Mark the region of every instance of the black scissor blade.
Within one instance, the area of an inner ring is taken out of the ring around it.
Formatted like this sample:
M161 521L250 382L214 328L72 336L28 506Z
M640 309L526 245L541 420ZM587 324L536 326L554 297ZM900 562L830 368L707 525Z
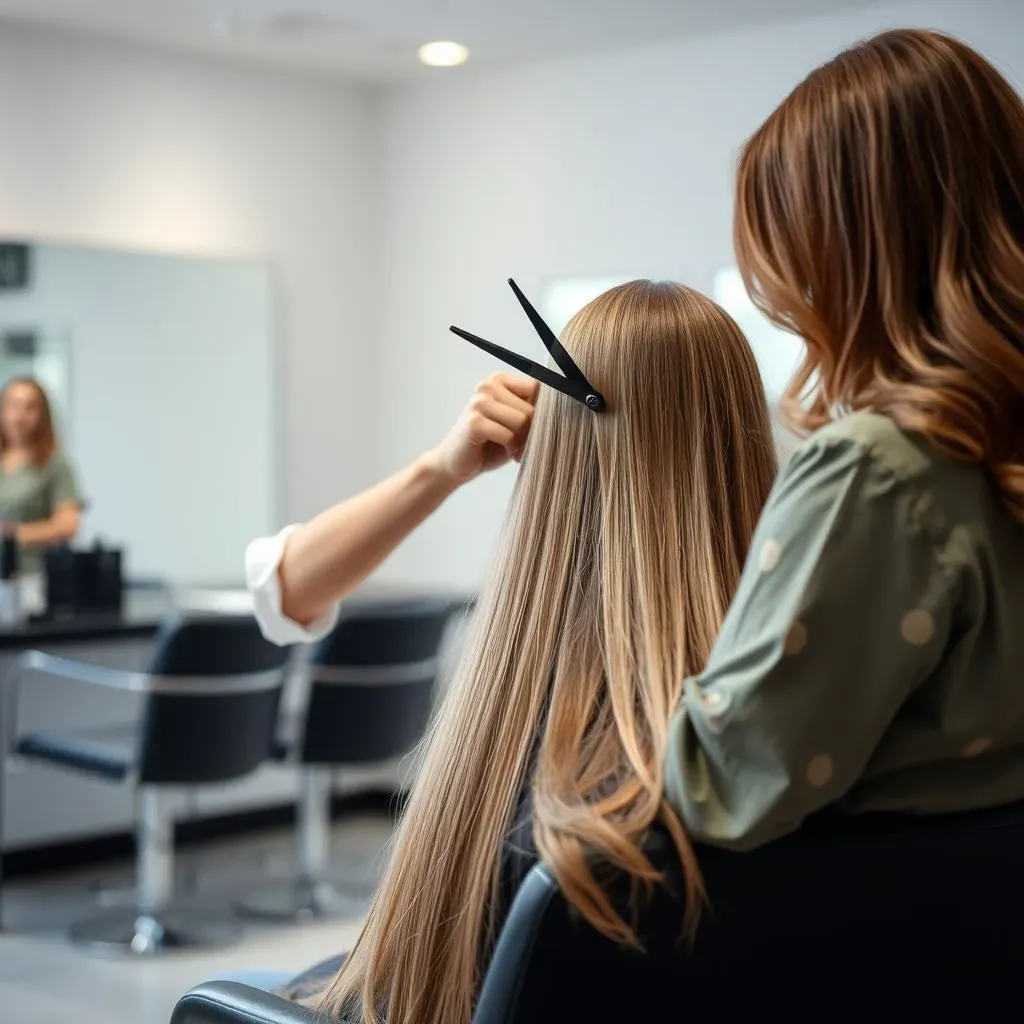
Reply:
M579 399L578 390L574 383L545 366L460 328L451 325L450 331L479 348L512 366L542 383L572 397Z
M566 376L586 385L586 379L575 363L561 344L557 336L546 323L512 278L508 278L508 282L524 311L530 320L545 347L555 362Z

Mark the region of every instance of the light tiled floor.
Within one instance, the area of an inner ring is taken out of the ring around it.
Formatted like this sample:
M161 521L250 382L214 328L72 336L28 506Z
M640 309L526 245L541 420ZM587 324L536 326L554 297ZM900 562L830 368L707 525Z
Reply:
M102 909L94 887L117 887L131 882L131 864L120 864L86 872L13 884L7 889L4 912L6 930L0 937L0 1020L5 1024L52 1024L68 1020L80 1024L166 1024L175 1001L190 986L224 973L250 969L277 969L297 971L351 946L366 905L353 900L351 915L335 921L285 925L246 923L241 943L221 951L189 951L147 960L97 958L67 943L63 932L72 921ZM229 908L233 898L266 880L286 876L290 862L291 832L283 831L189 848L179 862L180 882L195 886L190 898L206 907ZM350 818L336 827L331 847L339 876L369 880L379 871L383 849L391 834L391 821L380 814Z

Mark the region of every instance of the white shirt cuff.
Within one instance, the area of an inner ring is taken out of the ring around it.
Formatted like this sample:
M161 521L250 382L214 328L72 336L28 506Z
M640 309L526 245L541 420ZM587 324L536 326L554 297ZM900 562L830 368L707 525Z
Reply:
M281 646L315 642L326 636L335 626L340 611L336 606L306 626L300 625L283 614L278 570L287 538L297 529L297 525L291 525L272 537L258 538L250 543L246 551L245 562L247 586L252 596L255 616L262 632L267 639Z

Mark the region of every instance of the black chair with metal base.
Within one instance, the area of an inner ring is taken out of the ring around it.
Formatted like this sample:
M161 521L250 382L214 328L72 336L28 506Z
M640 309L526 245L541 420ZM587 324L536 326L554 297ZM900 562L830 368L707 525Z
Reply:
M296 868L294 877L279 884L266 886L239 902L240 913L284 921L353 913L353 899L365 898L372 890L372 882L347 883L331 876L330 838L332 783L337 768L383 763L408 753L423 736L432 710L442 640L452 616L468 605L448 598L418 598L346 605L335 630L315 647L308 669L309 685L303 720L294 731L298 739L282 744L279 754L300 764L300 790L297 807Z
M37 673L138 694L144 699L141 721L101 730L60 733L36 731L14 736L15 755L90 775L99 781L136 786L136 886L134 903L73 925L71 940L99 951L147 955L173 948L230 943L240 932L232 918L172 907L174 871L174 809L182 789L239 779L260 767L272 752L285 671L290 652L265 641L252 617L222 617L172 620L162 627L148 673L130 673L30 651L18 660L10 677L12 710L15 716L17 687L26 674Z

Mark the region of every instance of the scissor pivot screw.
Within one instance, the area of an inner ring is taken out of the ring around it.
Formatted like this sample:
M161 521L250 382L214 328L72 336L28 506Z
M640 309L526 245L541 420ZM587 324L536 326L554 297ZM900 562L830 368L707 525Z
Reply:
M591 410L600 411L603 409L603 403L600 397L596 395L591 394L586 396L585 403Z

